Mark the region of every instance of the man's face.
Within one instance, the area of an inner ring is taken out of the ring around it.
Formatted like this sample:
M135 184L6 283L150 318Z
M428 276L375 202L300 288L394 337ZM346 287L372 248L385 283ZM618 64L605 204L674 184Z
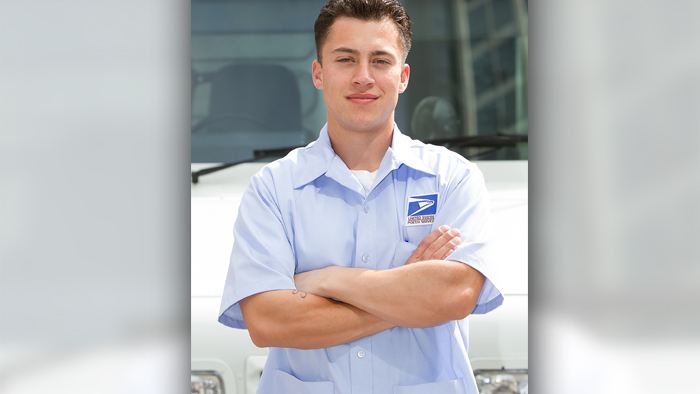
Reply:
M324 100L327 106L329 129L361 132L393 129L394 113L399 94L406 89L409 77L409 67L403 63L403 55L399 39L399 31L393 22L387 19L380 21L367 21L346 17L339 17L331 26L330 32L321 51L323 66L317 61L313 62L312 70L314 85L324 91Z

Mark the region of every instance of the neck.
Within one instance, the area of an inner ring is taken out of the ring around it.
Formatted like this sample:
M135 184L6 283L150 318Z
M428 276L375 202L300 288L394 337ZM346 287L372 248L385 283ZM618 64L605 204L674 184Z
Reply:
M339 127L332 127L329 121L328 131L332 147L335 152L343 161L350 170L363 170L373 172L378 170L382 160L392 142L394 124L392 122L388 125L374 131L352 131L343 129Z

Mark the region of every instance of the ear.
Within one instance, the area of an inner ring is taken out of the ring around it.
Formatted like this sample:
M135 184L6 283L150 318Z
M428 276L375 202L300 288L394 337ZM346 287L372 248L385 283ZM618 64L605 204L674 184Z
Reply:
M314 60L312 64L312 77L314 85L317 89L322 90L323 90L322 70L322 66L318 60Z
M409 78L410 72L410 68L408 64L404 64L403 69L401 73L400 83L399 86L399 93L403 93L406 89L408 85Z

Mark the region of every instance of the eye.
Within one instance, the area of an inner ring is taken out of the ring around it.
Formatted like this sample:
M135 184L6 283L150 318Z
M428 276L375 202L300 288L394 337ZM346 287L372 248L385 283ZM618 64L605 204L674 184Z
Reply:
M392 64L389 61L380 59L376 59L378 60L375 60L375 63L382 65L387 65Z
M352 59L348 58L342 58L337 60L339 61L337 62L344 63L348 63L352 62Z

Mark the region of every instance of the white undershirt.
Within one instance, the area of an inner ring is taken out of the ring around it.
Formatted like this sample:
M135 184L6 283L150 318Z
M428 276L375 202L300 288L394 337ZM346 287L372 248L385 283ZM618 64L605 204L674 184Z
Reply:
M369 193L370 189L376 178L378 170L371 172L363 170L351 170L352 172L365 189L366 193Z

